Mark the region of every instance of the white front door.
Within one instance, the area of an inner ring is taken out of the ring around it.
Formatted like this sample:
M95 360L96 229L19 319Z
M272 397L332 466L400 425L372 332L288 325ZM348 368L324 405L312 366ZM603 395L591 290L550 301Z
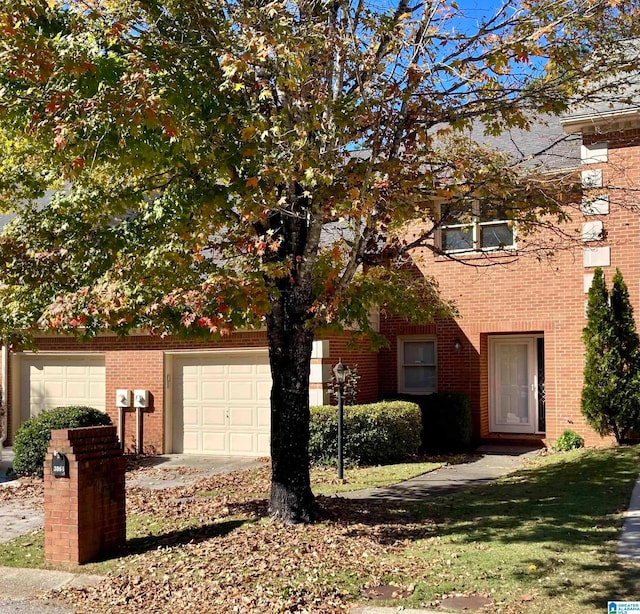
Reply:
M538 397L536 337L506 337L490 337L489 349L490 371L490 432L535 433L537 428L537 413Z

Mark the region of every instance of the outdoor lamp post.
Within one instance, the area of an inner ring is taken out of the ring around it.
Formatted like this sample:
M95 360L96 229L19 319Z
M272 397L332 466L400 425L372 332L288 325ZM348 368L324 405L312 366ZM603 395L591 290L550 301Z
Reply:
M343 419L344 397L344 386L349 369L344 365L340 359L333 369L338 387L338 419L337 442L338 449L337 466L337 478L342 481L344 468L343 457Z

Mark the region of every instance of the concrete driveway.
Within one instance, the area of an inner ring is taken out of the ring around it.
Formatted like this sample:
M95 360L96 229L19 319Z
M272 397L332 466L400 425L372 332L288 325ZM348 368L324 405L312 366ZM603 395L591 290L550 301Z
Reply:
M210 475L223 474L264 466L267 461L254 458L238 457L226 457L190 455L163 455L144 457L133 462L139 466L141 470L127 473L126 486L146 488L158 490L188 485ZM43 526L43 512L41 506L28 499L17 499L13 501L0 502L0 523L2 527L0 534L0 542L9 541L13 539ZM0 465L0 488L19 488L20 480L7 479L6 474L8 468L12 466L14 452L9 448L4 448Z
M153 489L162 489L183 486L194 482L201 478L216 474L223 474L260 467L265 465L268 460L244 457L200 455L169 454L142 458L136 461L142 470L127 477L127 487L135 486Z

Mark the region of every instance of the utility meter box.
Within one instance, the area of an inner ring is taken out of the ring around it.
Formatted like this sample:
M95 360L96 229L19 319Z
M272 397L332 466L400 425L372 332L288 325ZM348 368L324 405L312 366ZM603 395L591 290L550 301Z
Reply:
M127 389L116 389L116 407L121 408L129 408L131 405L131 391Z
M149 404L149 390L144 390L139 389L134 391L134 408L148 408Z

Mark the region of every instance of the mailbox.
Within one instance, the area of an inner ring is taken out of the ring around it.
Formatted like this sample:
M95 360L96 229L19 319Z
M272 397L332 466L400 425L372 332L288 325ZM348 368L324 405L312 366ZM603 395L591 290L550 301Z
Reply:
M149 404L149 390L144 390L138 389L134 391L134 408L148 408Z
M69 478L69 465L67 456L63 454L58 452L54 452L52 459L52 474L57 478Z

